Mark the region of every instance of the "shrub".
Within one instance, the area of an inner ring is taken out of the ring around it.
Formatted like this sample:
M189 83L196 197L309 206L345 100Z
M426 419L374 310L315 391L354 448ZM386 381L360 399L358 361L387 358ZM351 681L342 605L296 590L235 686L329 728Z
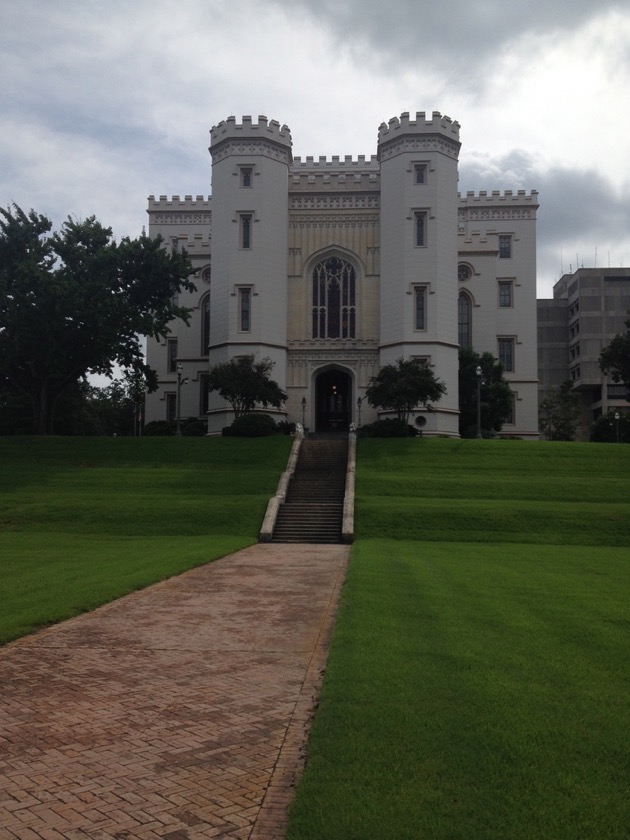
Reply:
M357 432L357 437L412 437L418 434L417 430L403 421L397 418L390 418L380 420L368 425L360 427Z
M273 418L268 415L260 414L246 414L235 420L229 428L229 436L252 437L258 437L274 435L279 433L279 429ZM225 428L223 432L225 436Z
M277 427L280 433L286 435L291 435L295 433L296 425L295 423L284 420L277 422Z
M168 421L162 420L160 421L154 421L147 423L142 432L143 436L175 436L176 424L174 421Z

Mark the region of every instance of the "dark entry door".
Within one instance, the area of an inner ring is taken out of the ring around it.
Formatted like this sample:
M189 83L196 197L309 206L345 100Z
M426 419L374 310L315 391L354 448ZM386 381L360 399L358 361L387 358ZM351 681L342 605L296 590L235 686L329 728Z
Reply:
M321 432L347 431L350 423L350 406L351 384L350 375L341 371L332 369L324 372L317 377L316 386L316 431Z

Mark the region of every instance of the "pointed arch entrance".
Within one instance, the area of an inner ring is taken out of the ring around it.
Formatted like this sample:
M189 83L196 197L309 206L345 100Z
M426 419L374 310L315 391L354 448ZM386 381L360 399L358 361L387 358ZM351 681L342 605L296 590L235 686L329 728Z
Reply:
M316 419L316 432L326 432L347 431L351 420L351 405L352 383L350 374L338 368L329 368L317 375L315 382Z

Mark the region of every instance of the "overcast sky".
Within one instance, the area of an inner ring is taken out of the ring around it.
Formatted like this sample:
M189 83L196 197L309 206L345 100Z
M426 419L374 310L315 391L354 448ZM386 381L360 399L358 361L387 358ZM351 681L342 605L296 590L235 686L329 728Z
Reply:
M554 280L575 267L630 265L630 0L271 0L0 0L0 206L16 203L49 215L57 227L69 214L80 219L94 214L119 236L137 236L145 223L148 194L210 194L211 171L208 144L210 127L230 115L265 115L291 127L294 155L374 155L379 124L404 111L440 111L461 123L460 190L538 189L538 296L551 297Z

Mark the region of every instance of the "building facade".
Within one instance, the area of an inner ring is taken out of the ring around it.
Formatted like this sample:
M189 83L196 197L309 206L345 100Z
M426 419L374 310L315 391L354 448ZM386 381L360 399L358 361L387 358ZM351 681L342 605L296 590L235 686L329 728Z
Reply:
M577 439L588 440L591 426L598 417L612 409L628 410L625 385L614 382L600 370L599 361L601 350L608 345L614 336L625 331L625 324L630 312L630 268L581 268L573 273L564 275L554 286L553 299L538 300L538 324L540 400L559 388L563 382L570 380L581 399L581 416L577 432Z
M365 388L381 366L402 358L423 358L448 389L441 401L428 410L420 407L411 419L425 435L458 436L458 350L462 344L500 357L514 392L514 411L503 433L537 438L537 375L535 274L537 193L521 191L458 195L459 124L444 115L417 113L413 119L407 112L379 126L376 156L293 159L290 130L273 120L229 117L211 129L212 197L149 197L149 234L162 236L167 247L187 250L196 271L197 292L181 294L180 304L194 309L189 327L176 322L165 342L148 341L147 360L159 375L160 389L147 397L146 421L195 416L207 418L209 434L231 423L231 409L206 387L209 367L247 353L274 361L273 377L289 395L283 411L270 413L319 431L345 429L353 422L370 423L380 415L365 401ZM186 383L177 397L177 364Z

